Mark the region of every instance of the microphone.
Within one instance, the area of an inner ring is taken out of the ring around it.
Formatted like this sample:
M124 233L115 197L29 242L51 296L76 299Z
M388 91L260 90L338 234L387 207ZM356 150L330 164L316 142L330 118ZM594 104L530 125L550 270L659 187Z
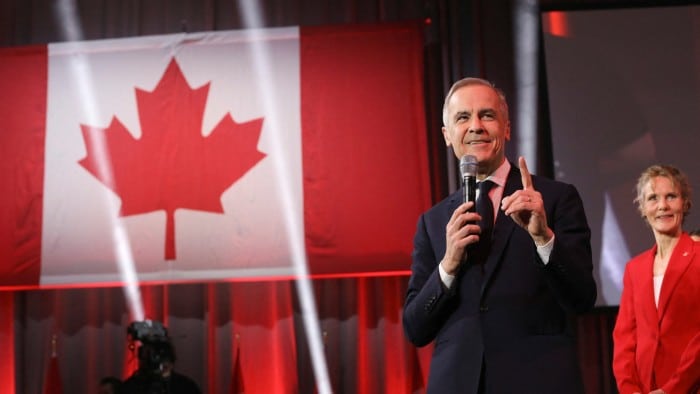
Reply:
M460 171L462 176L463 198L463 202L469 202L467 201L475 202L476 198L476 188L477 162L476 156L470 155L463 155L460 160ZM475 203L469 211L475 211Z

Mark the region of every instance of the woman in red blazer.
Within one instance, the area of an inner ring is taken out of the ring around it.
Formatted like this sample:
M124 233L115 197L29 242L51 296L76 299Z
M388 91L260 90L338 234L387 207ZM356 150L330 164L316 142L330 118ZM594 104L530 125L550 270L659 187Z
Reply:
M620 394L700 393L700 243L693 240L681 227L691 207L690 187L686 176L674 166L654 165L643 171L638 181L636 203L642 216L654 234L655 244L652 248L631 259L626 266L619 312L613 334L614 345L613 368Z

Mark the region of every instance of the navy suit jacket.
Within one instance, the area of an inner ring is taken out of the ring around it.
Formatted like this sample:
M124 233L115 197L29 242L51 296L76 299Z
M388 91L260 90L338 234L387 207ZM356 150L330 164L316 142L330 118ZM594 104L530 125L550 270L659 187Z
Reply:
M419 218L414 241L412 272L407 291L403 313L404 330L409 340L417 346L423 346L435 341L428 383L428 393L477 393L480 376L485 393L564 393L571 394L584 392L577 360L575 335L572 330L572 316L591 309L596 299L596 285L593 278L589 228L580 196L574 186L533 175L533 187L542 194L549 227L555 232L555 240L548 264L544 265L529 234L499 209L492 238L492 249L484 265L465 262L450 289L445 288L439 276L438 265L445 253L446 244L445 233L447 223L453 212L462 202L461 191L456 192L430 209ZM505 186L504 197L522 188L520 171L512 164Z

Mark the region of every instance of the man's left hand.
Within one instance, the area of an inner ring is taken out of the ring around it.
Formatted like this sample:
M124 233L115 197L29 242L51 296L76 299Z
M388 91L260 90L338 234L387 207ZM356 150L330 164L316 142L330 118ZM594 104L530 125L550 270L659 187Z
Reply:
M519 225L527 231L538 246L544 245L551 240L553 236L553 232L548 226L542 196L532 185L532 178L527 166L525 159L521 156L519 159L519 164L523 189L516 191L509 196L503 197L501 204L501 209Z

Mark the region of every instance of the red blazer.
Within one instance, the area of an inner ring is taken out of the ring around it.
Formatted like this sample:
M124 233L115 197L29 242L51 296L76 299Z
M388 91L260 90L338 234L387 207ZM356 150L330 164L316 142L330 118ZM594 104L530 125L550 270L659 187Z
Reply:
M671 256L662 284L657 308L654 301L652 272L656 246L631 259L626 266L619 312L613 334L614 345L613 368L619 391L623 394L639 392L645 394L659 387L669 394L699 393L700 387L700 242L694 242L687 233L683 233Z

